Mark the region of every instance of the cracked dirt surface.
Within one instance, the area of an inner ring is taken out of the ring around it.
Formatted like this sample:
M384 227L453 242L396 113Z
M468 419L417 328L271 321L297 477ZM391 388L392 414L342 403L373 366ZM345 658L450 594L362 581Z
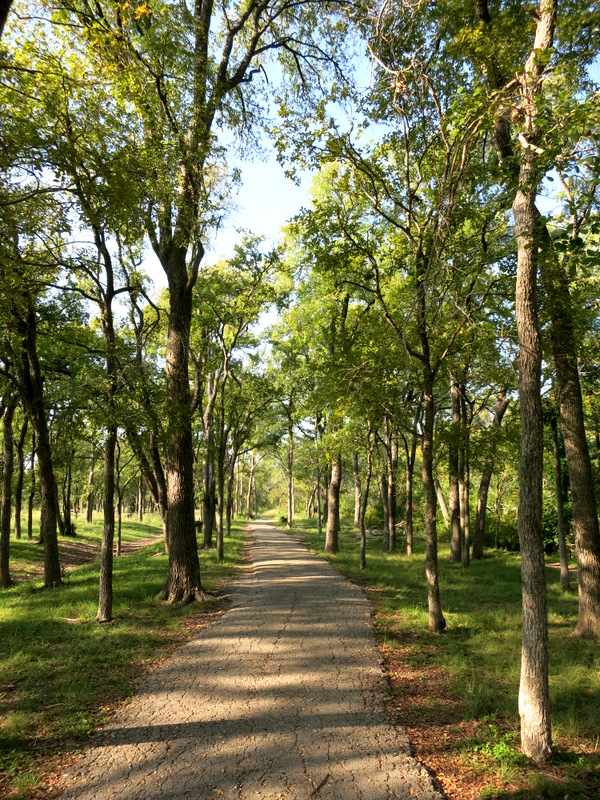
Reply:
M63 800L158 800L277 799L318 798L333 800L405 798L441 800L428 775L410 755L409 742L404 732L391 724L383 703L386 687L370 619L371 609L361 590L342 578L328 564L267 522L255 522L249 548L253 569L232 587L232 609L148 677L135 697L94 739L89 750L65 775Z

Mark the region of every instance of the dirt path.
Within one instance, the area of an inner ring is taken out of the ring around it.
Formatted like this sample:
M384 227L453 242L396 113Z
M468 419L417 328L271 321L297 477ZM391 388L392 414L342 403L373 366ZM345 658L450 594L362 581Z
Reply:
M382 702L386 688L370 621L370 607L361 591L334 572L328 564L267 523L256 522L250 548L253 571L233 586L232 609L218 622L180 650L143 683L138 694L94 740L91 749L66 773L64 800L166 800L269 799L326 798L333 800L407 798L440 800L427 773L410 757L407 737L390 723Z

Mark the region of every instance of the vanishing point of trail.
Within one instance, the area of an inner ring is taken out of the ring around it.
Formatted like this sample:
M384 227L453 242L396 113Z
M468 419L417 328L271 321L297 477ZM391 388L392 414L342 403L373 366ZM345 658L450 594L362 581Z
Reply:
M371 625L369 605L362 592L294 540L265 522L253 524L250 551L253 569L232 587L233 607L224 617L179 651L145 680L138 694L94 739L89 750L65 776L66 790L62 800L219 800L326 798L333 800L407 798L441 800L426 772L410 757L407 737L390 723L382 702L386 689Z

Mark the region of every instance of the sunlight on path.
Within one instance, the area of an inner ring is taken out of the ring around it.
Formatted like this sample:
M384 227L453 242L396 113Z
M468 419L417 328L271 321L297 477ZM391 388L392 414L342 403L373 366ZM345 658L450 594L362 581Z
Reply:
M253 572L233 586L233 607L222 619L184 647L143 683L138 694L94 740L90 751L66 774L64 800L129 800L247 798L328 798L332 800L402 798L440 799L426 773L411 759L406 735L390 725L382 701L385 685L370 621L370 607L360 590L335 573L326 562L310 554L292 538L264 522L254 523L251 548Z

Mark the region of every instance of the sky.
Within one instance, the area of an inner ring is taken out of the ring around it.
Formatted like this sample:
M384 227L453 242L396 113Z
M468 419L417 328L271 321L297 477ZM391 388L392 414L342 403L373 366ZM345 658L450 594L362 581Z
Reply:
M246 161L241 164L242 176L242 185L235 199L236 208L229 214L225 224L209 244L203 263L211 264L222 258L226 258L232 255L234 246L240 237L237 229L242 228L263 237L269 242L275 241L283 225L309 203L309 191L312 179L309 173L302 174L300 186L287 178L282 167L278 164L274 151L267 150L267 160L258 161ZM149 248L146 259L145 267L156 288L160 289L167 286L166 276L154 254Z

